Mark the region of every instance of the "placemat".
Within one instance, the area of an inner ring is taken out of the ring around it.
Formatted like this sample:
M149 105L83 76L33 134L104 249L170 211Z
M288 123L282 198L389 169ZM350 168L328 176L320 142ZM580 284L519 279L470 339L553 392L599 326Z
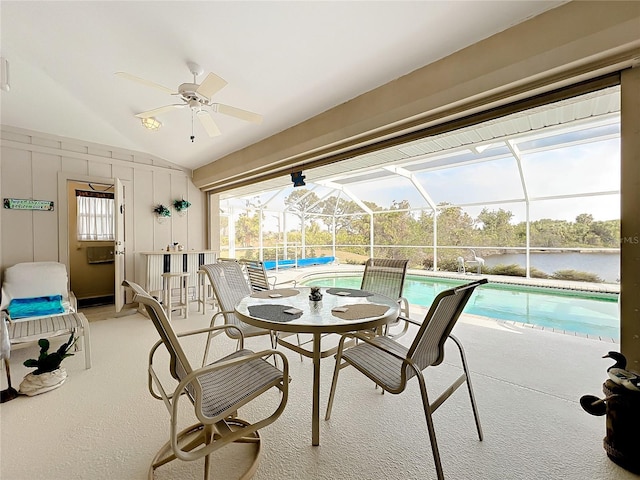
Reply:
M341 291L349 294L344 296L351 297L366 297L371 296L374 294L363 290L344 288L327 288L327 293L335 295L339 295Z
M285 323L301 317L303 312L293 314L285 313L284 311L292 308L292 305L266 304L264 305L257 305L249 306L248 309L252 317L260 318L266 320Z
M372 317L379 317L386 313L389 307L383 305L371 304L350 304L341 306L349 309L345 312L332 311L332 315L345 320L357 320Z
M252 293L250 297L255 298L268 299L273 298L285 298L298 295L300 293L299 290L291 289L278 289L276 290L267 290L259 292ZM280 294L280 297L270 297L274 294Z

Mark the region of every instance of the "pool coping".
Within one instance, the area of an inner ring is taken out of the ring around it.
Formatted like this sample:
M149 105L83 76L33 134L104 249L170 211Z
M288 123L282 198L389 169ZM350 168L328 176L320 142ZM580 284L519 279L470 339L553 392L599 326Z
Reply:
M481 278L486 278L492 283L508 284L565 290L620 294L620 284L586 282L548 279L542 279L508 276L480 274L468 272L464 273L438 271L436 272L418 269L408 269L407 275L430 277L470 281ZM344 276L354 273L361 275L364 269L364 265L342 264L332 264L323 266L304 267L304 272L299 269L292 269L275 272L278 276L288 277L290 281L302 282L310 277L329 274Z

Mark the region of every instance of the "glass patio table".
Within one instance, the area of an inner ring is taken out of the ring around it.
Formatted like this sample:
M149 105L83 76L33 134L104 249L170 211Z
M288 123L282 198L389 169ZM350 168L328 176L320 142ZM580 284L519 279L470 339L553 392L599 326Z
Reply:
M235 308L237 315L248 324L270 330L282 332L313 334L313 346L310 350L279 338L278 343L300 354L313 359L312 426L312 445L319 446L319 432L320 360L336 352L336 346L323 350L321 346L322 335L332 333L343 333L377 328L397 318L399 314L399 305L395 299L365 291L345 288L321 288L322 298L319 302L310 300L310 287L298 287L286 289L277 289L254 293L243 298Z

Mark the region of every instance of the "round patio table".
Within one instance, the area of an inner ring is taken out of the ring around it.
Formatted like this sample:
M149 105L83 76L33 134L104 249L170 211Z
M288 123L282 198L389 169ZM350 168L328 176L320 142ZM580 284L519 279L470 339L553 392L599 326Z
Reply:
M334 354L338 347L322 350L321 341L323 334L352 332L362 330L375 329L398 317L400 310L397 301L385 296L361 290L342 288L321 288L322 300L314 301L309 299L310 287L297 287L286 289L277 289L254 293L243 298L235 308L237 315L248 324L270 330L294 333L305 333L313 335L313 346L310 350L281 339L277 342L298 353L313 359L312 424L312 445L319 446L319 417L320 359Z

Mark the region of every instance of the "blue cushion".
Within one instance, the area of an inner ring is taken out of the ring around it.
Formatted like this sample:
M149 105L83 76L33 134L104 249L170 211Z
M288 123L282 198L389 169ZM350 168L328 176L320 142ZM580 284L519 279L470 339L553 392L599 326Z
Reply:
M10 317L14 319L51 315L64 313L64 308L62 305L62 295L53 295L51 296L29 298L20 298L12 299L8 308Z

